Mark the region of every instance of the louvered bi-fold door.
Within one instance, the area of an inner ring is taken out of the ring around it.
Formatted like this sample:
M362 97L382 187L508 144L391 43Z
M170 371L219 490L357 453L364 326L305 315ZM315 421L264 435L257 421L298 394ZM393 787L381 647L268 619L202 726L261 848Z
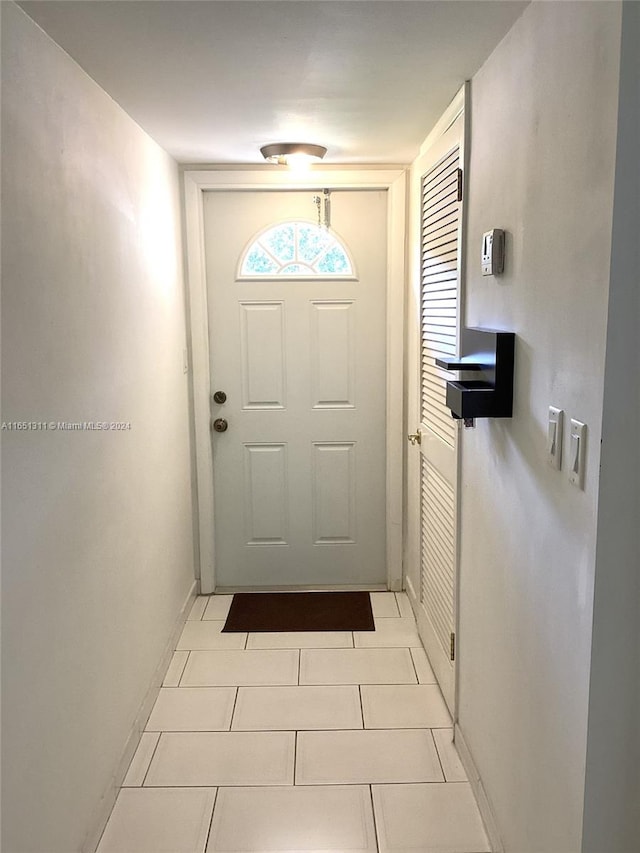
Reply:
M459 244L461 193L460 149L457 145L427 172L422 181L421 318L421 579L420 600L424 615L423 640L443 693L451 710L454 702L455 585L457 517L457 424L446 405L446 381L453 376L435 365L435 358L457 356L459 303Z

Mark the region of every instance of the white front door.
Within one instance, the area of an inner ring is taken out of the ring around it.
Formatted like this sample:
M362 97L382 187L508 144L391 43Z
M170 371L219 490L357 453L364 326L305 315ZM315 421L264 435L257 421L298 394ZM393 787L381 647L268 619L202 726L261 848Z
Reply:
M419 271L416 277L415 345L414 380L418 390L413 406L413 425L418 421L421 442L409 456L410 480L418 486L410 499L409 532L418 542L419 579L417 588L412 590L419 631L445 699L453 715L455 707L455 660L458 505L459 422L453 419L446 405L446 382L454 376L436 365L435 359L458 356L460 317L461 227L461 178L464 116L460 115L417 161L413 170L412 193L416 211L412 226L419 235Z
M331 238L334 234L341 244L332 251L325 233L315 227L314 193L307 191L206 192L203 200L209 323L212 420L225 419L228 429L211 434L214 478L216 587L269 586L372 585L386 583L385 513L386 321L386 191L342 191L331 194ZM223 404L212 401L217 390L227 395ZM340 246L345 248L352 270L346 270ZM282 223L280 231L266 232Z

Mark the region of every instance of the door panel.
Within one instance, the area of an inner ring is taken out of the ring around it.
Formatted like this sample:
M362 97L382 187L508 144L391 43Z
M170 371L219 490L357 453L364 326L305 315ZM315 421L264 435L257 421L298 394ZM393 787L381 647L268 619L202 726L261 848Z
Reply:
M283 444L245 444L244 471L244 495L242 503L249 510L246 514L247 526L246 539L247 545L286 545L288 541L289 513L288 508L288 479L287 446Z
M313 541L315 545L338 543L356 543L355 516L356 482L355 477L355 443L340 444L336 443L324 444L314 442L313 449L312 489L313 501Z
M312 405L314 409L355 408L354 387L356 374L354 337L355 327L355 303L351 301L330 302L326 301L313 301L311 305L311 375Z
M228 431L212 434L215 504L216 587L378 584L386 582L386 432L386 192L376 191L335 192L332 197L332 227L347 247L358 275L345 279L311 277L249 280L236 276L245 250L257 233L278 222L313 219L315 211L311 192L206 192L204 214L209 319L211 392L224 389L228 400L222 405L212 404L212 417L228 419Z
M450 121L439 138L434 138L414 166L412 176L413 210L414 288L409 310L414 357L410 362L410 425L420 433L420 443L408 452L408 531L407 558L409 565L407 586L416 614L420 635L449 708L455 715L455 662L452 658L452 638L456 630L456 582L457 578L459 425L452 417L446 403L446 381L454 377L436 365L435 359L457 355L460 323L460 282L461 206L459 194L464 119L462 114Z
M244 409L282 409L286 408L285 395L284 307L280 302L246 303L240 302L240 343L242 400Z
M455 688L455 672L453 654L455 627L455 590L457 547L457 508L458 426L446 404L446 382L450 375L435 364L435 359L456 355L458 347L459 279L459 243L460 215L459 184L460 148L458 142L434 165L430 166L422 178L421 276L421 432L420 563L420 597L423 640L448 705L453 712ZM442 222L447 234L443 240Z

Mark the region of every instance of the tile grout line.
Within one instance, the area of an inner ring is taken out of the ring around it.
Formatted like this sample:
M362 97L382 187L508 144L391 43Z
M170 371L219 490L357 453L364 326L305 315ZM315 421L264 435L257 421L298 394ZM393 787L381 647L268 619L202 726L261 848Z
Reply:
M443 777L444 782L447 783L448 781L439 751L437 743L433 735L433 730L429 727L429 732L433 743L441 770Z
M410 781L378 781L374 782L362 781L320 782L302 783L295 786L303 788L320 787L328 787L345 786L360 787L364 785L441 785L446 784L439 780L433 781L408 780ZM253 783L248 785L244 783L222 784L217 785L213 784L207 785L197 784L169 785L165 784L145 786L144 791L155 791L168 788L190 789L237 788L256 787L270 789L276 787L285 787L290 788L294 786L290 785L279 785L265 784L257 785ZM470 785L469 781L448 782L446 787ZM130 786L123 790L140 790L142 786Z
M395 600L399 615L402 617L402 609L401 609L399 600L398 595L402 593L394 592ZM414 620L415 622L415 617Z
M365 730L364 713L362 695L362 690L361 692L362 685L358 683L358 689L360 704L360 711L362 723L362 729Z
M411 648L408 648L409 655L416 679L416 683L420 685L419 673L418 675L416 664L414 658L414 657L411 653Z
M206 853L209 843L211 836L215 811L216 807L218 803L218 798L219 790L220 786L215 786L214 801L210 820L204 847L202 853Z
M231 732L238 700L239 692L239 686L235 686L235 692L233 706L229 724L229 729L225 731Z
M297 729L294 733L294 751L293 774L293 778L292 783L295 788L296 784L297 764L298 733ZM297 649L298 655L297 682L296 686L300 686L301 657L302 649Z
M372 810L372 816L373 820L376 849L376 853L378 853L379 849L378 827L376 818L375 807L373 797L373 787L372 783L368 784L370 797Z
M298 735L298 731L294 731L294 751L293 774L293 779L292 784L294 788L296 785L297 757Z
M182 682L191 653L188 649L186 658L178 679L177 687L185 686L182 683Z
M161 739L164 732L161 731L157 740L152 754L147 767L142 781L139 787L144 788L146 780L150 770L150 768L156 753Z

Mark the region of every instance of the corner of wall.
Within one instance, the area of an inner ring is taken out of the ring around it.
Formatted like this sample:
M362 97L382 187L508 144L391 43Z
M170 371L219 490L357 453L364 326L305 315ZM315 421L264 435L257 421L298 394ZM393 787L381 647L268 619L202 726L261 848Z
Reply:
M504 853L504 846L500 835L499 828L495 813L485 789L479 772L459 724L457 722L454 727L454 742L476 800L489 841L492 853Z
M166 674L197 594L197 581L195 581L180 611L137 714L133 722L123 750L108 787L104 792L93 817L89 822L90 829L82 846L82 853L95 853L131 763L139 744L149 718L157 699Z
M465 325L514 331L517 337L513 419L480 421L463 436L459 656L460 681L458 730L476 773L506 850L528 853L578 851L581 837L600 457L611 224L613 201L620 9L618 4L531 3L471 82L471 161L468 177ZM560 471L553 470L546 462L546 420L550 404L563 409L566 416L589 424L587 474L584 491L570 485L567 455ZM508 239L505 271L501 277L482 277L479 260L482 233L493 227L505 229Z
M640 837L640 614L640 530L637 523L640 516L640 403L638 330L640 326L640 291L638 287L640 210L640 174L637 160L640 142L640 4L626 1L623 5L615 192L614 198L601 461L598 515L582 848L583 853L629 853L637 848Z
M3 485L2 647L3 657L3 849L62 853L80 849L103 798L112 794L117 761L128 739L130 752L175 627L194 584L188 394L183 362L185 342L184 293L181 263L178 169L176 163L15 3L2 3L3 282L3 418L10 422L44 424L43 428L2 432Z

